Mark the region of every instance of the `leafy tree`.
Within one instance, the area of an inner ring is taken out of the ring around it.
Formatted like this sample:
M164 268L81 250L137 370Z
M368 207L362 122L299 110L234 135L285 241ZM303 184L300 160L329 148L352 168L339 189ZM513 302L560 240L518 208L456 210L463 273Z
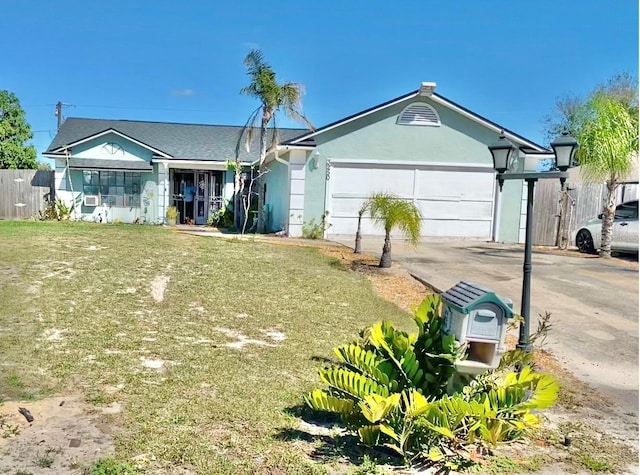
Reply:
M309 129L314 130L313 124L302 114L301 97L304 93L304 88L302 84L292 82L278 83L275 73L270 65L265 61L263 53L259 50L251 50L245 58L244 62L250 81L249 85L241 89L240 93L260 100L260 106L253 111L243 129L238 145L244 135L247 151L253 139L254 130L259 127L260 134L259 139L260 149L258 175L262 177L265 173L265 161L268 150L278 145L279 139L277 124L278 114L282 112L291 119L304 123ZM258 214L257 233L265 232L264 213L264 195L262 191L261 177L258 181ZM236 160L239 161L239 147L236 147Z
M559 98L556 102L556 108L554 112L546 116L543 121L545 138L550 142L567 130L575 137L582 122L589 99L599 92L617 99L624 105L632 116L638 116L639 109L638 100L638 80L628 73L622 73L615 76L604 83L597 85L591 93L585 98L575 95L569 95Z
M606 182L607 194L603 210L602 237L600 252L601 257L610 257L616 192L619 184L625 181L637 159L638 143L638 91L637 82L630 74L621 74L596 87L585 100L575 97L568 97L557 101L557 115L547 117L546 122L547 137L557 136L560 131L568 130L579 142L577 157L584 178L590 182Z
M399 229L408 239L413 245L419 241L420 235L422 215L416 205L411 202L405 201L392 194L382 193L375 193L369 197L369 208L371 217L375 223L382 227L385 231L385 240L379 266L383 268L387 268L391 266L391 245L390 234L393 229Z
M25 113L20 104L19 100L14 93L4 90L0 90L0 169L36 169L38 165L36 158L36 150L34 146L24 144L33 137L30 125L25 121Z

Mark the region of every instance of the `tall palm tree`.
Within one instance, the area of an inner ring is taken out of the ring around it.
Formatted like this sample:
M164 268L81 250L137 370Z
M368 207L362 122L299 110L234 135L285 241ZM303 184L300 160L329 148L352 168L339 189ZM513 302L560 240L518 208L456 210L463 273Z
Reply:
M611 244L616 202L616 190L620 183L629 175L638 152L638 114L632 114L621 100L604 92L597 92L590 99L583 110L579 128L574 132L580 147L577 153L583 176L589 181L606 182L607 194L603 215L600 257L611 257Z
M384 228L385 234L385 239L379 267L383 268L387 268L391 266L391 244L390 235L392 230L397 229L401 231L407 238L409 242L415 245L419 240L420 236L422 215L419 209L414 203L403 200L393 194L383 193L375 193L369 197L369 208L371 217L376 224Z
M258 122L260 131L259 142L260 150L258 176L262 177L265 172L265 161L267 154L267 150L277 146L279 139L277 124L276 120L279 112L283 112L288 118L304 123L310 130L314 130L313 124L302 114L302 107L301 98L304 93L304 85L293 82L277 83L276 74L270 65L265 61L263 53L259 50L251 50L245 58L244 62L250 81L249 85L241 89L240 94L257 98L260 102L260 106L253 111L243 129L239 138L238 146L244 134L246 147L248 151ZM264 213L264 195L260 177L257 184L258 196L258 214L257 233L265 232ZM236 147L236 161L239 160L239 147Z

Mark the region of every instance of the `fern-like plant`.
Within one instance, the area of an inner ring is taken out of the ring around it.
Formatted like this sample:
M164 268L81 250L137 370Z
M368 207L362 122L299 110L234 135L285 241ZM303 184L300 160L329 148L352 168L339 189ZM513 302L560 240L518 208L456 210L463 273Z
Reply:
M320 369L320 379L326 386L305 395L304 400L312 409L338 413L349 429L357 433L362 443L368 446L382 446L393 449L409 463L415 456L422 456L455 469L467 444L476 443L494 446L500 442L520 438L538 424L538 417L532 412L553 405L557 397L558 385L552 375L533 372L528 365L518 372L493 371L477 377L456 393L450 383L455 374L454 363L457 357L456 346L452 336L441 334L440 299L436 296L428 296L413 313L418 332L408 333L396 330L389 321L379 322L361 333L361 340L334 348L339 365Z

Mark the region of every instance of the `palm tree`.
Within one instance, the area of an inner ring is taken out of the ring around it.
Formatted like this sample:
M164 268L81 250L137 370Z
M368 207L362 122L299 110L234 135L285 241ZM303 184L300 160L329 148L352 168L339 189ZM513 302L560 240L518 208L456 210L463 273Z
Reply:
M358 211L358 220L355 241L354 253L358 254L362 253L361 242L362 238L361 233L361 224L362 218L365 213L369 209L370 203L369 199L366 199Z
M245 136L245 143L248 151L253 138L253 134L259 120L260 135L259 139L260 149L258 176L262 177L265 172L264 164L267 153L267 141L269 149L278 145L279 137L276 119L279 112L283 112L289 118L303 123L311 130L315 130L310 122L302 113L301 97L304 93L304 88L302 84L292 82L278 83L276 79L276 74L270 65L265 61L263 53L259 50L251 50L243 60L250 80L249 85L241 89L240 93L257 98L261 103L251 114L240 135L236 149L236 161L239 162L239 145L243 135ZM257 233L264 233L264 195L260 177L255 189L258 189L258 214ZM271 136L267 138L269 126L271 130Z
M399 229L408 239L414 246L419 240L420 236L422 215L419 209L414 203L403 200L393 194L383 193L375 193L369 197L369 207L371 217L376 224L384 228L385 232L385 239L379 267L383 268L387 268L391 266L391 247L390 234L393 229Z
M622 101L614 96L603 92L596 92L587 103L575 134L580 147L577 153L583 176L589 181L600 182L605 181L607 189L606 203L603 212L602 233L600 257L611 257L611 245L615 207L616 190L620 183L629 175L638 152L638 114L632 114Z

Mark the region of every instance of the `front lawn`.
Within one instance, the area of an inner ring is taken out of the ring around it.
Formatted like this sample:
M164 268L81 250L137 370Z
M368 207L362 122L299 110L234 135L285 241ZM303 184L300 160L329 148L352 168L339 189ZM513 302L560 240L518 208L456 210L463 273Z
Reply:
M177 473L178 466L201 473L316 473L337 462L339 453L311 461L315 440L296 440L301 421L296 415L303 394L318 384L316 368L332 353L331 348L354 338L360 329L382 318L411 325L406 313L375 295L366 277L346 270L314 249L186 235L158 227L69 223L0 222L0 385L1 399L36 399L52 395L78 394L95 407L123 407L112 421L122 429L116 440L116 460L135 460L160 473Z

